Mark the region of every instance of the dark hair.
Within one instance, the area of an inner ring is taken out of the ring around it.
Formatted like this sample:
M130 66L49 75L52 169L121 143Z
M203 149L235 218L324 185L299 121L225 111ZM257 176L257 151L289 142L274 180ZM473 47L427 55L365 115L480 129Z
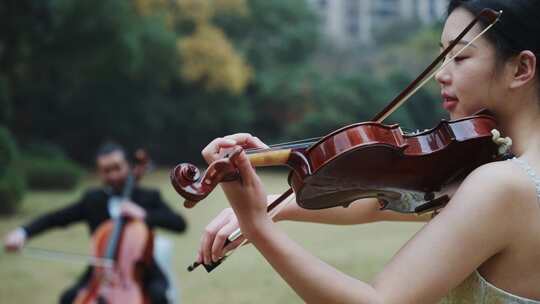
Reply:
M503 14L499 22L489 31L486 34L487 39L492 42L495 47L498 61L500 64L523 51L528 50L532 52L538 57L540 53L540 1L536 0L451 0L448 7L448 16L456 9L460 7L465 9L475 15L479 13L485 8L490 8L498 11L502 10ZM540 70L540 58L537 59L537 70ZM488 25L481 20L484 26Z
M115 152L121 152L124 156L125 158L125 152L124 148L120 145L116 143L112 142L108 142L104 144L97 150L96 155L96 159L103 156L108 155Z

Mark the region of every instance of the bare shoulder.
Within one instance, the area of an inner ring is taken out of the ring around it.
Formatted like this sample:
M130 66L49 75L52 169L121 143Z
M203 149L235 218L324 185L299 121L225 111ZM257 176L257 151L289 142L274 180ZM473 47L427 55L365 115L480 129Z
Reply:
M487 213L494 212L500 215L523 211L535 205L530 203L536 203L536 194L534 184L521 168L511 161L501 161L489 163L479 167L469 174L458 189L451 201L449 205L466 205L466 209L478 210Z

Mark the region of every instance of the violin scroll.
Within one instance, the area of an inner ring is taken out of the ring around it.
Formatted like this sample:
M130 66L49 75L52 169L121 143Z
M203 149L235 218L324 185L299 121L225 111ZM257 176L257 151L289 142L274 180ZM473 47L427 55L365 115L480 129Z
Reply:
M178 165L171 171L170 176L171 183L178 194L185 198L184 206L187 208L192 208L200 201L207 197L215 188L221 182L235 181L239 179L238 171L232 162L243 150L239 148L233 151L229 157L217 160L210 164L206 171L202 175L200 170L194 165L187 163L182 163Z

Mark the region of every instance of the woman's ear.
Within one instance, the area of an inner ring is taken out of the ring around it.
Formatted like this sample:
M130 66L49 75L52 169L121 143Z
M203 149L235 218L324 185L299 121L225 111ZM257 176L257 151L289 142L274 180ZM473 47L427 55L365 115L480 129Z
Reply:
M529 51L522 51L513 61L513 71L512 80L510 86L513 89L521 87L525 85L534 79L535 79L536 73L537 60L536 56L533 52Z

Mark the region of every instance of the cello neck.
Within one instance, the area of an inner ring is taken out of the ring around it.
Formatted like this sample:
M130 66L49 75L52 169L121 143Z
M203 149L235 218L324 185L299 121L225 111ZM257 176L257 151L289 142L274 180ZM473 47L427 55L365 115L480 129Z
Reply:
M115 260L116 256L117 249L121 235L124 224L124 220L122 216L117 216L114 221L113 231L108 243L106 253L104 257L110 260ZM122 194L121 200L124 201L130 198L133 191L135 182L135 177L131 171L127 178Z

